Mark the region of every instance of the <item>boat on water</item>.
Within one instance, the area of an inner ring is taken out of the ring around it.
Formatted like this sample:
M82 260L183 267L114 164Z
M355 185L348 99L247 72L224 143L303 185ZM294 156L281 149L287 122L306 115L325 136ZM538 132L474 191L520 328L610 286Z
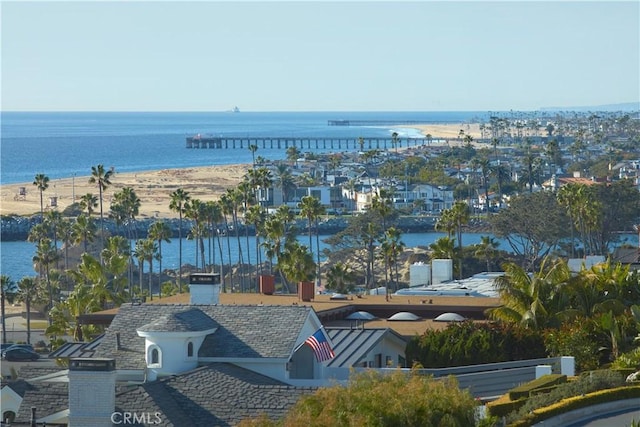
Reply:
M236 105L232 110L232 112L237 113L241 112L240 111L238 107Z

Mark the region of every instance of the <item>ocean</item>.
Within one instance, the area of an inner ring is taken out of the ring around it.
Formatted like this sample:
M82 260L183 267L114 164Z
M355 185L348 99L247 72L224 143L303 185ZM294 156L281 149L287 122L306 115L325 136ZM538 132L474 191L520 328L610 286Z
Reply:
M225 112L134 113L128 112L0 112L0 168L0 184L31 183L36 174L43 173L53 180L77 175L85 176L90 174L91 166L102 163L108 168L113 166L117 172L130 172L170 168L242 163L250 163L252 158L250 150L186 149L185 137L199 134L226 136L353 137L388 137L391 132L398 132L401 137L417 137L421 135L414 129L383 126L354 127L328 126L328 120L366 120L419 121L439 123L463 123L488 118L488 112L461 112L241 112L237 113ZM0 273L9 275L13 280L35 275L31 261L34 254L34 244L27 242L0 242ZM405 234L402 239L407 247L429 244L440 237L440 233ZM175 238L172 243L163 245L163 268L178 268L177 242ZM285 149L260 149L256 154L268 159L281 159L285 157ZM184 241L183 262L195 263L195 252L192 241ZM469 234L464 237L463 244L479 243L480 235ZM625 236L627 243L637 245L637 235ZM255 262L254 240L250 239L250 257ZM302 244L308 243L306 236L300 236ZM504 242L500 249L509 250ZM312 150L323 153L331 150Z
M30 184L37 173L46 174L52 180L68 177L90 175L92 165L103 164L107 168L114 167L117 172L125 172L226 164L251 163L252 157L250 150L187 149L185 138L196 134L221 136L310 137L388 137L394 130L402 137L421 137L416 129L385 126L348 127L342 126L328 126L328 120L415 121L439 123L461 123L488 118L488 112L463 112L190 112L0 112L0 184L21 183ZM0 242L0 272L16 280L35 273L32 266L34 247L30 242ZM163 268L178 268L177 239L172 244L164 245ZM267 159L285 159L285 149L260 149L255 153ZM194 263L193 242L185 242L183 261ZM311 151L328 152L332 150L319 149Z
M343 126L328 126L328 120L405 120L444 123L461 123L488 117L487 112L349 112L279 112L275 113L257 112L191 112L170 113L116 112L1 112L0 117L1 144L0 151L0 183L31 183L36 174L44 173L52 180L68 177L90 175L92 165L102 164L107 168L114 167L116 172L124 172L252 162L250 150L186 149L185 138L196 134L222 136L308 137L388 137L393 130L403 137L419 137L421 133L408 127L392 129L388 126L349 127ZM255 154L267 159L280 159L285 157L285 149L261 149ZM319 149L315 152L331 152L327 149Z

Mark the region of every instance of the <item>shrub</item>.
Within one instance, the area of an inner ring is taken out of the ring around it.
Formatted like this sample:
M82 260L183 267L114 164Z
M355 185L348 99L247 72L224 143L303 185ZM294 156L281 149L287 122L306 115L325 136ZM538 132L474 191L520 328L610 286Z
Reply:
M512 422L526 417L527 414L539 408L545 407L570 397L579 396L596 391L618 387L625 385L625 377L619 373L609 370L600 370L588 372L582 375L575 380L559 385L553 390L546 394L539 394L530 397L518 411L507 416L507 421Z
M406 349L407 359L412 362L418 362L426 368L436 368L528 359L546 357L542 335L536 331L529 330L516 326L499 323L479 324L468 321L459 323L452 323L444 330L427 330L423 335L414 337L408 344Z
M628 368L633 370L640 369L640 346L626 353L622 354L613 362L611 367L615 369L624 369Z
M576 321L572 323L564 325L558 329L548 330L544 332L544 344L547 352L550 357L556 357L569 355L574 356L577 370L582 371L597 369L600 365L600 356L598 352L600 346L594 338L592 333L585 328L585 323Z
M406 374L399 371L386 375L371 370L354 376L346 387L338 385L317 390L314 394L302 398L288 413L282 423L269 423L264 416L252 421L244 421L242 425L249 426L288 425L305 426L414 426L418 427L441 426L473 426L478 424L487 425L488 421L481 422L476 416L477 403L468 391L461 391L453 377L440 380L414 374Z

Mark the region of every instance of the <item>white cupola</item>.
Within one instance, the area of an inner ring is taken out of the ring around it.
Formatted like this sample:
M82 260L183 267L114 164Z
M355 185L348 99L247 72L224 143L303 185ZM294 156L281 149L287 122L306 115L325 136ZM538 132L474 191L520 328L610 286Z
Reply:
M159 376L178 374L196 368L198 363L198 352L206 336L215 332L220 325L198 308L188 308L188 309L164 315L156 320L137 329L138 336L145 338L145 358L149 380L154 380Z

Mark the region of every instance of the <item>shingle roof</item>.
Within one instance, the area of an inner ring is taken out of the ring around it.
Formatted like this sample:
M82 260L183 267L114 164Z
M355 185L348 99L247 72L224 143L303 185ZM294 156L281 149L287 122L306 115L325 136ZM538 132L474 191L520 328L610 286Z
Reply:
M190 422L176 425L205 426L227 426L234 425L247 417L255 417L263 413L273 419L282 418L301 396L312 393L314 388L301 388L287 385L278 381L234 365L222 363L214 363L202 367L183 375L168 378L160 383L183 411L189 414Z
M116 390L116 411L123 412L153 414L154 419L157 412L160 423L155 425L168 427L179 426L207 427L212 426L232 426L244 419L265 414L272 419L282 418L301 396L314 392L315 388L290 386L278 381L234 365L225 363L211 363L180 375L168 377L154 382L131 386L118 386ZM37 418L41 418L68 408L68 383L48 383L41 382L33 384L33 389L26 393L21 408L37 407ZM16 421L20 424L28 423L30 418L30 409L20 410Z
M143 304L139 305L123 304L107 331L104 338L95 351L94 357L104 357L115 358L117 369L141 369L145 367L144 346L145 339L138 336L136 329L155 322L160 318L197 309L210 318L218 325L218 329L212 334L206 337L198 353L198 357L209 357L250 358L256 357L277 358L287 358L294 347L301 330L312 309L304 306L257 306L213 305L177 305ZM120 348L116 350L116 332L120 337ZM201 317L197 323L207 320Z
M31 384L32 386L24 395L18 413L15 418L16 423L28 423L31 418L31 408L36 407L36 418L41 418L68 408L68 383L58 382L39 382Z
M191 308L184 311L166 314L151 322L136 329L145 332L196 332L208 330L219 327L216 322L197 308Z

